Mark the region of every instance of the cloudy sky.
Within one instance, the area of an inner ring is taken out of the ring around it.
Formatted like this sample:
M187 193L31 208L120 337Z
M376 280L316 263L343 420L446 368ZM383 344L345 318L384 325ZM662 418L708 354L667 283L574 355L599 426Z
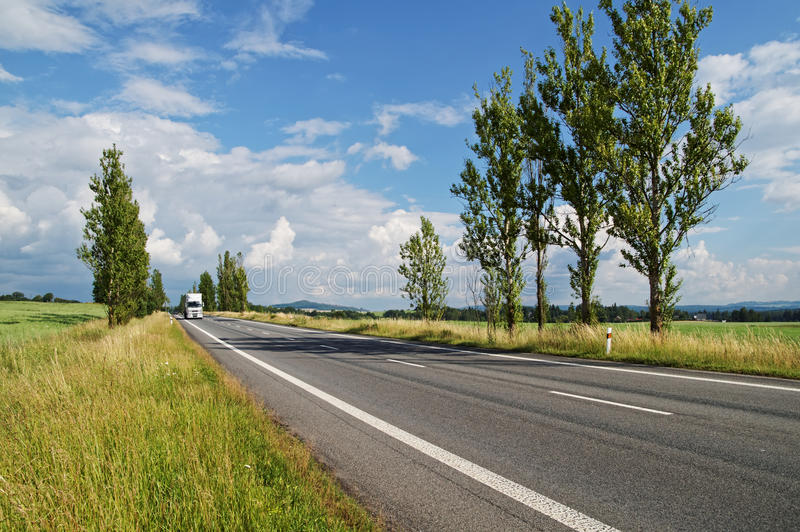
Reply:
M471 268L455 253L461 204L448 193L470 153L464 141L471 136L472 85L487 92L493 72L509 64L521 85L521 46L538 54L558 42L548 17L550 1L500 1L488 7L479 2L314 2L310 0L242 1L0 0L0 294L18 290L30 295L52 291L58 296L86 300L91 298L91 273L75 257L84 221L79 208L90 206L89 176L98 171L101 151L115 143L121 149L148 234L151 265L162 270L168 294L174 302L205 269L214 274L219 252L242 251L251 278L251 301L267 304L306 298L376 309L405 307L398 291L398 245L419 227L419 215L430 216L446 247L453 284L449 304L465 306ZM727 303L748 300L800 300L800 7L795 0L734 1L717 2L712 25L702 34L699 82L711 82L721 104L732 103L744 122L741 150L753 161L742 180L714 198L720 205L715 218L691 235L688 245L674 258L684 279L683 303ZM645 304L648 286L639 274L619 267L621 243L611 242L603 255L595 289L604 304ZM572 302L566 267L575 258L569 251L553 249L547 274L551 301ZM600 16L596 43L610 45L609 30ZM524 300L531 304L534 294L527 289Z

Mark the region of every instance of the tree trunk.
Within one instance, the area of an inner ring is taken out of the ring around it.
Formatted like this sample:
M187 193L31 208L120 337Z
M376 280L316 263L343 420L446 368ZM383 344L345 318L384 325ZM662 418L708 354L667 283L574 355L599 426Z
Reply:
M650 292L649 308L650 314L650 330L652 335L659 335L662 333L663 325L663 319L661 293L659 289L660 275L651 273L649 276Z
M543 265L545 258L546 249L537 249L537 316L538 330L543 332L546 319L545 299L546 301L545 293Z
M581 291L581 319L582 323L587 325L591 324L592 319L591 310L591 298L590 291L586 290L584 285Z

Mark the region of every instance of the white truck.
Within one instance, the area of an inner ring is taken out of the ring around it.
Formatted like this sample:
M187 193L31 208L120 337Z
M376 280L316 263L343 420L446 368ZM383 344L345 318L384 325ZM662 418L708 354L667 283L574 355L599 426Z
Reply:
M184 318L189 319L194 318L203 319L203 312L202 293L187 293L185 298L184 309Z

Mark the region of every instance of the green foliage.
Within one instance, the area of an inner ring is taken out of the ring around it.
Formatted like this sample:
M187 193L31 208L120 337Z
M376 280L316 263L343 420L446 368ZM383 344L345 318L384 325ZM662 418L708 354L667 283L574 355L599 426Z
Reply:
M521 265L530 248L524 237L526 226L525 184L522 178L522 165L526 155L526 147L520 133L521 121L520 115L512 101L511 70L507 67L495 76L495 83L489 98L482 98L474 86L475 95L480 104L473 114L477 142L469 146L485 167L484 172L479 171L474 162L468 159L461 174L461 183L451 185L451 193L466 203L460 217L466 229L460 246L469 260L478 260L484 270L497 272L504 301L505 321L512 336L515 331L515 324L520 321L521 313L520 293L524 285Z
M598 58L593 47L594 18L591 14L584 19L583 10L574 13L565 5L553 8L551 18L557 29L562 45L561 56L551 47L540 61L527 53L526 72L529 102L535 100L533 89L535 84L546 114L553 117L549 128L538 128L546 136L541 143L546 170L558 185L560 198L572 209L561 219L549 212L548 220L558 235L560 243L570 248L577 256L577 264L568 266L572 291L581 302L581 322L588 324L595 320L592 304L592 292L600 253L606 242L597 243L599 231L608 228L607 202L612 199L605 172L605 160L613 153L614 141L610 133L614 108L610 73L607 68L605 49ZM542 79L536 84L537 73Z
M100 161L102 176L92 175L89 187L95 195L92 207L81 211L86 220L83 235L84 242L77 250L77 256L94 274L94 301L108 305L108 327L126 323L139 311L142 302L146 300L149 256L145 248L147 239L143 224L139 219L139 205L132 197L131 180L124 172L124 166L121 160L123 153L114 146L104 151Z
M439 236L435 232L434 227L430 220L421 215L421 232L414 233L407 242L400 245L400 255L403 262L397 271L407 279L407 283L402 289L410 301L412 306L417 309L425 320L440 320L444 309L444 302L448 292L447 282L443 275L446 262L439 240Z
M243 266L243 256L241 252L237 253L235 257L226 250L224 256L219 254L218 259L219 263L217 269L218 282L217 287L217 306L219 311L228 311L241 312L247 310L247 293L249 289L246 272Z
M212 311L216 310L216 306L215 287L211 276L208 271L205 271L201 274L198 289L202 296L204 308L205 310Z
M658 334L668 322L678 298L679 281L670 258L694 227L709 220L717 207L708 201L711 194L731 184L747 165L746 158L736 155L736 139L742 125L731 106L715 110L714 97L709 85L692 93L698 57L697 38L712 19L712 8L696 9L685 0L680 5L678 16L673 21L671 0L628 0L624 5L624 17L606 0L601 0L601 7L611 19L614 35L616 103L619 112L614 127L619 153L612 161L611 173L614 185L619 192L609 207L614 223L612 234L626 241L630 248L622 251L626 263L649 278L651 331Z
M162 310L167 305L169 301L165 293L162 280L162 275L158 269L154 269L151 275L151 282L149 286L148 310L148 314L158 310Z

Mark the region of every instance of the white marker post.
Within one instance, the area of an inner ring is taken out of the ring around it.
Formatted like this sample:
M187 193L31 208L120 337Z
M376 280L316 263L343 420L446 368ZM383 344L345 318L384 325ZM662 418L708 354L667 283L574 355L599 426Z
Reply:
M610 326L607 330L606 350L606 354L609 354L611 350L612 334L612 329Z

